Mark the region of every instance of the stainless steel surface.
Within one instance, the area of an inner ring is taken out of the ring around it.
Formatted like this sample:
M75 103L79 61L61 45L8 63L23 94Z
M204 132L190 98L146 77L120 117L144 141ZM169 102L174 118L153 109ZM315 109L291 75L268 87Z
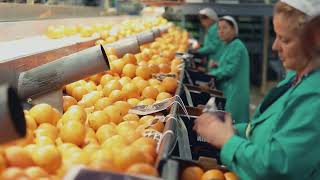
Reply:
M56 109L61 113L63 113L63 91L62 89L58 89L36 97L34 98L32 98L31 104L34 105L42 103L45 103L49 104Z
M20 103L18 96L15 91L11 88L9 84L1 84L0 87L0 143L4 143L13 140L23 137L26 133L26 122L25 122L23 110Z
M103 47L107 49L107 48L111 47L115 48L117 55L117 57L121 58L121 57L127 53L135 54L140 52L140 46L139 46L137 38L135 36L127 38L123 39L122 39L114 43L103 46Z
M96 46L70 55L55 61L48 63L25 72L23 72L19 75L18 86L18 93L21 98L37 97L38 96L59 89L64 85L103 71L109 70L109 65L104 52L102 46Z
M53 19L62 18L86 17L103 16L105 10L103 8L99 7L72 6L56 5L35 4L5 3L0 3L0 22L20 21L29 20Z

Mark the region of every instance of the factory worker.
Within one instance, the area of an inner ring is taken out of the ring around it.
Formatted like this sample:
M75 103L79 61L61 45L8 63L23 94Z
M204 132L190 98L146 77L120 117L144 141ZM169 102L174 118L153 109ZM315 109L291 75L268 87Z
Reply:
M219 90L223 91L224 95L226 98L226 103L225 110L231 113L236 123L247 122L249 118L249 59L248 52L245 46L242 42L238 37L238 25L234 19L230 16L225 16L220 18L218 27L219 37L225 44L220 57L219 58L217 67L213 68L208 73L216 77L217 82L216 83Z
M217 30L218 15L217 14L213 9L209 8L205 8L199 11L199 15L200 21L202 25L206 30L207 31L205 37L203 45L195 52L199 53L200 55L204 55L208 56L208 61L207 65L209 69L209 70L213 67L214 67L219 56L219 52L223 47L223 43L219 38Z
M319 154L320 150L320 127L319 123L320 111L320 85L319 81L320 77L320 73L319 58L314 58L306 55L302 47L301 38L304 34L304 28L311 17L319 13L320 0L282 0L275 4L273 21L276 38L273 45L273 49L277 51L285 68L295 71L296 73L282 81L277 86L270 90L257 109L251 121L247 123L232 125L232 114L226 114L224 121L219 120L216 115L207 113L203 114L195 121L194 130L211 144L216 147L221 149L220 156L220 160L229 170L234 171L242 180L316 180L320 179L320 158Z

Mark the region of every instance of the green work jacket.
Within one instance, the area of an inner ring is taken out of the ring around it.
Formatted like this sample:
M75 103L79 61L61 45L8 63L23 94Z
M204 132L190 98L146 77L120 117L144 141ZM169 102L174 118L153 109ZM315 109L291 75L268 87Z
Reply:
M320 70L318 69L303 77L301 81L295 85L291 83L295 77L295 73L290 73L294 77L288 78L278 84L275 88L271 89L257 109L252 120L247 124L238 124L236 127L238 134L231 137L221 149L221 162L237 174L243 180L320 180L320 82Z
M217 23L214 23L214 24L210 26L204 40L203 46L199 49L198 48L198 53L202 55L207 55L210 62L211 59L212 60L218 61L217 60L220 54L220 50L223 49L224 44L220 39L217 30Z
M249 118L249 81L249 59L248 52L244 44L238 39L234 39L234 40L225 45L218 64L218 68L214 68L208 73L216 77L217 83L217 89L222 90L226 99L226 103L225 110L231 113L236 123L247 122Z

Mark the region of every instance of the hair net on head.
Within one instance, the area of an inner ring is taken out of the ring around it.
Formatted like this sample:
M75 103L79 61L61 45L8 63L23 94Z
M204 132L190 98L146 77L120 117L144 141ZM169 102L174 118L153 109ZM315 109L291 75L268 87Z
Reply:
M279 0L282 2L287 4L292 7L297 9L306 14L309 16L314 16L320 13L320 0Z
M217 14L213 9L209 8L205 8L199 11L200 16L201 15L204 15L208 17L213 20L218 21L218 16Z
M236 21L233 17L229 16L224 16L219 19L221 20L226 20L232 23L234 27L236 34L238 37L239 30L238 25Z

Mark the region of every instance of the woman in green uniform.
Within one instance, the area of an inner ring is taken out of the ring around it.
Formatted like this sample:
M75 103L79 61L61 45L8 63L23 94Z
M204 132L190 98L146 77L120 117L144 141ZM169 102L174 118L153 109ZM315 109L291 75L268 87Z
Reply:
M223 43L219 38L217 30L217 27L218 17L216 13L213 9L209 8L205 8L199 11L199 15L200 21L202 25L207 31L204 41L203 46L195 51L201 55L205 55L208 56L208 65L209 71L212 66L214 66L214 62L216 61L220 51L223 47Z
M226 102L225 110L231 113L236 123L245 122L249 119L249 59L248 52L245 46L239 38L237 38L238 34L238 26L235 20L230 16L225 16L219 19L218 30L220 39L224 41L225 45L219 58L219 62L216 67L211 69L209 73L215 77L217 81L217 88L223 91L227 101Z
M319 57L307 57L301 50L300 36L304 33L303 28L309 18L319 12L320 0L282 0L275 5L275 12L273 21L276 34L276 38L272 48L278 51L281 61L286 68L296 71L292 76L285 79L269 92L257 109L251 121L247 124L242 124L232 125L230 114L226 114L223 122L213 114L206 113L200 116L195 123L194 130L203 137L210 143L221 150L220 158L222 163L237 174L243 180L320 180L320 112L320 64Z

